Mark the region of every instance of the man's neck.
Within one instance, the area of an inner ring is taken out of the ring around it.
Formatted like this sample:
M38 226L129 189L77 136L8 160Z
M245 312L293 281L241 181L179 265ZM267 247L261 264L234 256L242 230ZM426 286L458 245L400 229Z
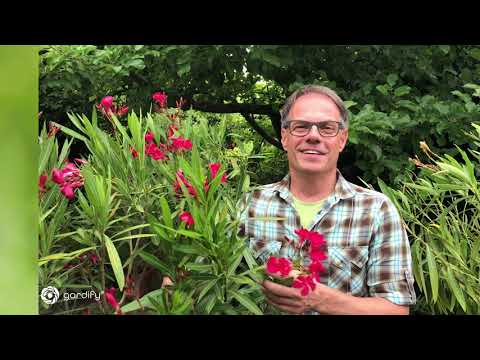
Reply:
M337 179L336 171L323 174L318 174L300 173L290 170L290 190L294 197L305 202L313 202L320 201L326 198L334 191Z

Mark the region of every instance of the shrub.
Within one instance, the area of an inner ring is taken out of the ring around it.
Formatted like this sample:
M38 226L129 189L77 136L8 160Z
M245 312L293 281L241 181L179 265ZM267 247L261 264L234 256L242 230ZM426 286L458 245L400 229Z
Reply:
M471 149L467 152L457 147L463 161L458 161L448 154L439 156L430 150L426 144L422 143L422 148L431 161L426 165L417 158L413 161L421 170L419 176L410 178L401 188L394 190L379 180L382 191L394 201L407 226L407 230L412 242L412 254L414 265L414 276L421 294L416 311L434 314L480 314L480 205L479 168L480 152ZM474 125L477 134L470 134L477 146L480 145L480 126Z

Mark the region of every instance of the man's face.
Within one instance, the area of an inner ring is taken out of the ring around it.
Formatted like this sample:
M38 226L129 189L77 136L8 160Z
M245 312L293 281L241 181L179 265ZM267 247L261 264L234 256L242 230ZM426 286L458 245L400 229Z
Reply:
M283 148L287 151L290 169L298 173L313 174L318 174L329 173L336 170L338 158L340 153L345 147L348 136L348 129L340 129L339 133L333 137L325 137L319 134L317 127L313 126L307 135L300 137L291 134L288 129L282 128L281 132ZM340 122L340 111L332 100L322 94L311 93L302 96L296 100L289 113L289 120L302 120L310 122L314 122L333 121ZM309 151L317 153L305 153Z

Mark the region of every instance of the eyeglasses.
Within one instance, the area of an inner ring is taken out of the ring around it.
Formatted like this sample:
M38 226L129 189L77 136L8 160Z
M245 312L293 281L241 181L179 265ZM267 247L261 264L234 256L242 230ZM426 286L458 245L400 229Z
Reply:
M334 121L314 122L310 122L302 120L292 120L286 122L286 126L289 130L292 135L301 137L305 136L310 133L311 127L316 126L318 131L321 136L328 137L332 137L336 136L339 132L339 130L344 128L342 123Z

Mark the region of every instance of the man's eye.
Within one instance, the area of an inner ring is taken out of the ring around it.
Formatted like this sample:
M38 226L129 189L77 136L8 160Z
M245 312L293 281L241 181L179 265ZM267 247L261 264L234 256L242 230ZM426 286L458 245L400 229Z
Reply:
M303 124L299 124L297 125L293 128L301 130L308 129L308 126Z
M334 131L336 129L335 125L331 124L325 124L321 126L321 128L326 130L329 131Z

